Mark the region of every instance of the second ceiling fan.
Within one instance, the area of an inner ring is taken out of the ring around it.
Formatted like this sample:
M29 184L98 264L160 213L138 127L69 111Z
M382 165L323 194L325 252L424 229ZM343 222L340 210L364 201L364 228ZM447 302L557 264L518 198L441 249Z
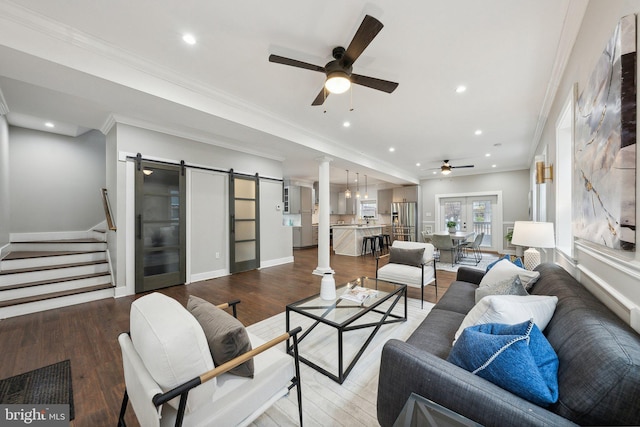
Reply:
M268 57L270 62L326 73L326 82L322 89L313 102L313 106L322 105L329 93L342 93L349 89L351 84L357 84L389 93L393 92L397 87L398 83L352 73L354 63L383 27L382 22L367 14L346 50L340 46L333 49L332 55L334 59L327 63L324 67L272 54Z
M444 160L443 163L440 168L442 175L447 175L452 172L451 171L452 169L457 168L473 168L474 166L475 165L470 165L452 166L449 162L449 160Z

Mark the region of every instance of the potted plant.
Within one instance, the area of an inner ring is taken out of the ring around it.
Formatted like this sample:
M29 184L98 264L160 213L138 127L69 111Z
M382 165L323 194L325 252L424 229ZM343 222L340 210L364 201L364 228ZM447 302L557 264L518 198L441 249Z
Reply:
M456 232L457 222L455 221L447 221L446 225L450 233L454 233Z

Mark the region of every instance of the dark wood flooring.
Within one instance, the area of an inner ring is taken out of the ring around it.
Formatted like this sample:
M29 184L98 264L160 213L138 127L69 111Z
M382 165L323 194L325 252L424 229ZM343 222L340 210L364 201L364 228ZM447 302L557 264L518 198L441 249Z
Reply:
M77 426L116 426L124 387L121 357L117 336L128 329L130 305L139 295L114 299L108 299L7 319L0 321L0 378L8 377L67 359L71 359L71 365L76 419L70 425ZM217 304L236 299L243 301L238 307L238 318L247 326L284 311L286 304L319 293L321 276L311 275L317 264L317 249L294 250L295 263L252 271L186 285L173 286L160 291L186 305L189 295L195 295ZM375 257L354 257L331 255L331 263L338 284L360 276L375 277ZM456 274L438 270L438 297L442 296ZM436 303L435 288L431 285L425 289L425 300ZM130 405L127 411L127 425L138 425ZM409 297L420 298L420 289L409 288Z

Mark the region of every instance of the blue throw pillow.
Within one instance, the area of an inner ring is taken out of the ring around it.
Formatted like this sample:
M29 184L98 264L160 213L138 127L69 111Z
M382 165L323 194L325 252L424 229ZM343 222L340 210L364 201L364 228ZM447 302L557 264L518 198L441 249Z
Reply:
M557 354L532 320L514 325L491 323L472 326L465 329L456 342L447 360L519 396L540 406L547 406L558 401L558 384L557 380L558 364Z
M508 260L517 266L524 269L524 265L519 257L517 257L512 262L511 257L508 253L501 258L489 264L486 269L485 273L489 271L496 264L500 261L504 259Z

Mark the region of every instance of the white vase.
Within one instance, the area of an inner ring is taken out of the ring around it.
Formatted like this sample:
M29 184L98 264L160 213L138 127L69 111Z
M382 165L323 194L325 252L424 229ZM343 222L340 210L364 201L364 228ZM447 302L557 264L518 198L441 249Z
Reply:
M456 227L449 227L448 229L449 233L455 233L456 231Z
M336 289L335 280L332 273L328 272L324 274L321 283L320 297L324 300L336 300Z

